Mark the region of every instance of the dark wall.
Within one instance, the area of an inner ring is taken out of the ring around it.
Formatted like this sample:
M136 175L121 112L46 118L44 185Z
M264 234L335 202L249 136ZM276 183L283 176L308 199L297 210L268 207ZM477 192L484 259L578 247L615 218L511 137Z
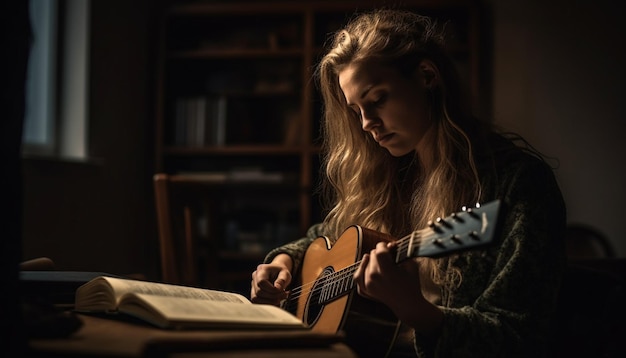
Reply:
M18 274L17 267L21 251L22 187L21 176L20 145L25 109L25 88L26 68L31 34L28 17L28 6L22 2L3 1L0 5L0 44L3 50L3 64L0 68L2 83L0 90L0 107L2 111L0 118L0 194L3 206L0 224L2 231L0 235L0 284L3 292L0 296L0 307L4 308L0 316L0 327L1 333L0 346L4 356L20 356L25 352L26 343L23 337L23 326L17 291Z
M141 273L153 279L157 268L157 244L152 199L152 123L154 62L153 57L155 45L155 2L147 0L132 1L118 0L91 0L90 30L88 114L88 152L91 159L87 162L53 161L38 159L25 159L24 164L24 181L23 259L47 256L54 260L58 269L72 270L101 271L120 274Z
M626 91L626 52L623 47L626 34L625 9L621 2L609 0L585 0L553 1L531 0L491 0L494 17L494 42L493 93L494 113L498 124L522 134L538 149L548 156L558 159L557 177L566 201L569 222L595 227L606 235L614 247L619 257L626 257L626 239L623 226L625 217L623 207L626 200L626 180L624 134L626 130L626 107L623 102Z

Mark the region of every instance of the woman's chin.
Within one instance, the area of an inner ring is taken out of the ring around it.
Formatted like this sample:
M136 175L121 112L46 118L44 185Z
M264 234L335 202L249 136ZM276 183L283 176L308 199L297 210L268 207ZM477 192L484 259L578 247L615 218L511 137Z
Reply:
M414 152L415 148L411 147L400 146L388 145L381 145L381 147L385 148L390 154L391 156L396 157L401 157L405 156L410 153Z

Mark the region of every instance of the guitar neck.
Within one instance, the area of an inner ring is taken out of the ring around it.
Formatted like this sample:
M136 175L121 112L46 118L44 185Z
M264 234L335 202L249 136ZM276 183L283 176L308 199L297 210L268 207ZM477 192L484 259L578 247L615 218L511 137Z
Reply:
M493 239L500 205L500 201L496 200L485 205L474 209L465 209L461 212L455 213L445 218L440 218L430 223L427 228L415 231L408 235L398 240L394 248L395 252L395 263L397 264L411 258L420 257L441 257L455 252L464 251L489 244ZM362 260L360 260L349 266L331 273L321 278L322 282L319 299L321 303L328 302L350 292L355 286L353 277Z

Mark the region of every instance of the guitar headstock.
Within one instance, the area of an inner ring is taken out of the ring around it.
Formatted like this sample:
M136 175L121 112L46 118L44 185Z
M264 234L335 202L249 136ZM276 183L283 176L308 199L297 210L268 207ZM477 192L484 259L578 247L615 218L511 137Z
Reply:
M500 204L499 199L486 204L471 208L466 208L445 218L439 218L431 223L428 228L420 231L413 237L409 237L407 257L413 257L423 256L428 257L437 257L446 255L453 252L466 250L489 244L493 241L497 223Z

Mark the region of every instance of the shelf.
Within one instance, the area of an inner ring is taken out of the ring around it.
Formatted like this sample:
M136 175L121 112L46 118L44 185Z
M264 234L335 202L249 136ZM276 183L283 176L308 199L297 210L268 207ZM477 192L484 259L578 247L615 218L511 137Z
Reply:
M278 14L298 12L301 12L303 8L307 6L306 2L297 3L293 2L261 1L254 2L248 1L231 2L217 3L201 2L186 4L174 4L166 11L173 16L203 16L219 14L246 15Z
M239 178L235 175L223 172L208 172L206 173L185 173L170 176L171 182L177 184L188 186L204 187L208 189L218 190L223 189L225 193L231 193L236 189L240 194L244 191L263 189L264 194L271 194L275 195L278 191L288 193L293 193L302 190L308 192L310 188L301 186L297 180L296 174L288 175L283 175L283 173L268 173L264 176L259 177Z
M233 146L193 147L183 147L167 146L163 148L163 154L166 155L200 156L213 155L239 155L264 156L268 155L277 156L300 155L305 148L298 147L275 145L231 145Z
M173 52L168 56L172 59L213 59L252 58L263 58L298 57L303 56L305 50L301 49L237 49L196 49L198 50L179 51Z

